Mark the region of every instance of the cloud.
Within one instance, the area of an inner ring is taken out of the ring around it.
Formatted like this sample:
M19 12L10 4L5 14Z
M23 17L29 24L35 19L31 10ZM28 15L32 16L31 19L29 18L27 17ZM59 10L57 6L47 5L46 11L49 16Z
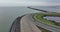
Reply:
M1 5L0 6L40 6L45 4L45 2L39 2L27 1L16 1L12 2L14 1L10 2L11 1L7 2L0 2Z
M42 1L38 0L34 0L36 1L32 0L34 1L30 0L8 0L10 1L6 0L0 0L0 6L60 6L60 3L58 2L52 2L52 0L46 1L40 0Z

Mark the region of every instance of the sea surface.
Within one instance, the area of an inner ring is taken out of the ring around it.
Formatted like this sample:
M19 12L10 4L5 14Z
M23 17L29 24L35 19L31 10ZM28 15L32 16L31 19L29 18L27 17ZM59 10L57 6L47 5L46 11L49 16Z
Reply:
M34 13L41 12L39 11L30 9L26 7L0 7L0 32L9 32L9 30L13 22L16 18L21 16L25 14ZM42 7L38 6L40 7L37 6L33 8L36 8L41 9L54 12L60 12L60 7L54 6L55 7L46 6L44 7L40 6Z
M43 10L52 12L56 12L60 13L60 6L39 6L41 7L37 6L35 7L33 8L35 8Z

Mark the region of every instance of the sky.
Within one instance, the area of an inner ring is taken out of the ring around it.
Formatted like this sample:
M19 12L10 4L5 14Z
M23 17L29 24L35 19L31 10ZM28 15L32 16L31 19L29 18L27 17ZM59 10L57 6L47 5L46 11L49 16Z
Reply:
M0 0L0 6L60 6L60 0Z

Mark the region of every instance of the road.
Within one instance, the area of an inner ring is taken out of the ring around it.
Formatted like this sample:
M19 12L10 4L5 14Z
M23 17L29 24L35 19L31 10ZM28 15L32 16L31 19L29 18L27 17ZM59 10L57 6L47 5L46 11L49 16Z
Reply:
M32 15L27 15L22 18L20 24L21 22L21 31L24 32L42 32L34 25L37 25L41 27L51 31L54 32L60 32L60 29L55 28L51 26L41 23L38 22L32 18Z
M40 32L42 31L38 28L37 27L34 23L32 19L30 18L32 17L28 17L31 15L27 15L23 17L22 16L20 23L21 32Z

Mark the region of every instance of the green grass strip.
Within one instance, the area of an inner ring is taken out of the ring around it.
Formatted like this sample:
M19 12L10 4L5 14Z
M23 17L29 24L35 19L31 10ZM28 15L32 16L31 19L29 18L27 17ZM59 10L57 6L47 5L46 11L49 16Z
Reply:
M43 17L47 15L48 16L56 16L60 17L60 15L53 13L44 14L42 13L36 13L38 14L34 14L33 17L34 19L41 23L48 25L53 27L58 28L60 29L60 26L57 26L56 23L45 19Z

